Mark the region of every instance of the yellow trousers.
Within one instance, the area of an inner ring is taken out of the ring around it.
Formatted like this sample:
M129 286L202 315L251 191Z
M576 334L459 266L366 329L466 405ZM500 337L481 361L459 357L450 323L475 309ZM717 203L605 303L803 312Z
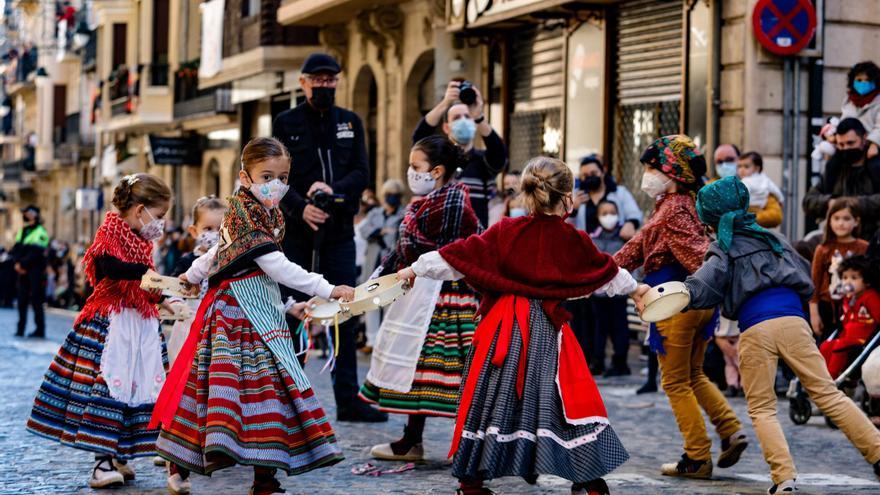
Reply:
M704 356L708 342L703 338L702 331L712 318L713 310L692 310L657 323L658 332L664 339L665 355L658 352L658 361L662 372L661 383L668 398L684 441L684 451L692 460L703 461L711 459L711 444L700 408L706 412L720 437L727 438L741 429L741 425L735 413L717 387L708 379L703 370Z

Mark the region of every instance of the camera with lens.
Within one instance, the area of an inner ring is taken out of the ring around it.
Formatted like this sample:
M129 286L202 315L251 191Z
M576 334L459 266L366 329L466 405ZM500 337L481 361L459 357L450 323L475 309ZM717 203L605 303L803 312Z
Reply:
M460 83L459 88L460 92L459 96L459 100L464 104L469 106L474 104L476 102L477 94L474 86L472 82L465 80Z
M340 194L331 194L321 190L317 190L312 196L310 200L311 203L318 208L328 213L331 213L338 208L342 207L345 202L345 196Z

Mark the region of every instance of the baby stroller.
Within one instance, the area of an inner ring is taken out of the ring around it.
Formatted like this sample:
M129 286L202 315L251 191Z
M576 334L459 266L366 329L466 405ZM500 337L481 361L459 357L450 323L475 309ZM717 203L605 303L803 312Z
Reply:
M880 331L875 330L872 336L862 349L853 348L850 364L835 380L835 385L858 404L870 415L878 415L880 411L872 411L872 401L866 390L861 378L861 369L866 360L873 350L880 346ZM797 385L792 387L792 391L789 395L790 405L789 416L793 423L800 425L807 424L813 413L813 407L808 395L796 378L792 381ZM828 426L837 429L830 419L826 417L825 421ZM829 340L837 336L838 330L830 335Z

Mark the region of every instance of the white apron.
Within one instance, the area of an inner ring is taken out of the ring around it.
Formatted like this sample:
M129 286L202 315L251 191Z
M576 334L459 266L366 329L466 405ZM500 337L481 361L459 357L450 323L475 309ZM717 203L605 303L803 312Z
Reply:
M162 343L159 333L159 321L154 318L146 319L136 311L131 309L124 309L109 316L109 326L101 357L101 373L107 385L111 397L130 406L155 403L165 381L166 372L162 362Z

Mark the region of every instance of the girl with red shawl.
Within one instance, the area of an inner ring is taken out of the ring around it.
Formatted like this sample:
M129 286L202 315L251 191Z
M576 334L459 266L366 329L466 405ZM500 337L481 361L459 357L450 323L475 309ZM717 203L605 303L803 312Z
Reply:
M568 324L569 315L561 306L565 299L585 297L597 291L612 295L645 293L647 286L639 287L627 271L619 268L609 255L599 252L588 236L564 221L572 207L573 176L567 166L559 160L539 156L529 161L522 174L522 194L530 216L504 219L485 232L423 255L412 266L399 272L400 279L423 277L439 280L464 280L482 293L481 318L467 363L450 455L454 454L453 473L461 482L460 495L491 493L482 481L505 476L520 476L532 484L541 473L559 476L572 481L572 494L579 495L609 493L602 477L624 463L629 457L609 423L602 400L577 341Z
M151 413L165 379L167 356L155 305L159 299L159 293L140 289L140 279L154 268L152 256L153 241L163 234L165 214L169 208L171 193L168 187L156 177L141 173L124 177L114 190L112 203L117 210L107 214L83 260L86 275L94 289L75 322L73 328L49 368L39 389L27 427L28 431L75 448L96 453L96 462L88 483L91 488L107 488L134 479L135 473L126 462L132 458L155 455L155 442L159 431L147 426Z
M460 386L466 358L471 346L477 305L474 291L463 282L453 281L439 282L420 280L409 294L389 308L381 327L373 353L370 371L359 395L363 401L376 404L384 411L409 415L403 438L395 442L377 445L372 448L371 455L377 459L414 461L423 459L422 439L426 416L455 417L460 399ZM422 139L412 147L408 172L409 186L413 193L423 197L410 204L399 229L399 238L394 250L382 263L383 272L394 273L416 261L419 256L481 231L479 221L470 204L466 187L451 180L456 170L466 164L467 158L459 147L443 136L436 135ZM401 369L396 364L407 359L406 376L400 378L384 371ZM413 346L400 345L403 338ZM411 349L421 349L416 358Z

